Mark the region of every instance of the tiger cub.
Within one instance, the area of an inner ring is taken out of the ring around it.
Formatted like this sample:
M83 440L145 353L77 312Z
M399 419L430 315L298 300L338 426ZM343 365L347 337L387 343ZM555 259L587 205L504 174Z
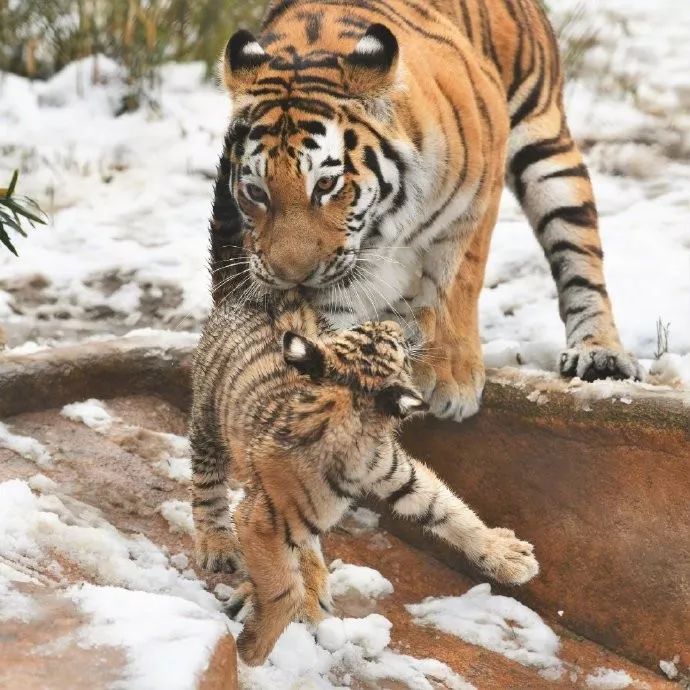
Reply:
M216 308L204 331L194 360L194 395L191 425L193 456L193 508L199 564L216 571L239 566L248 578L229 603L229 615L245 614L245 626L237 642L241 658L250 665L262 664L285 627L296 618L315 625L330 608L326 569L318 537L337 524L354 502L369 494L385 500L397 515L414 521L465 554L487 574L501 583L522 584L538 574L532 544L518 540L510 529L490 529L426 465L410 457L397 442L396 433L400 420L427 408L411 380L409 359L402 329L394 322L368 323L347 331L331 331L296 293L287 293L267 305ZM227 482L230 473L244 484L245 495L232 514L228 505Z

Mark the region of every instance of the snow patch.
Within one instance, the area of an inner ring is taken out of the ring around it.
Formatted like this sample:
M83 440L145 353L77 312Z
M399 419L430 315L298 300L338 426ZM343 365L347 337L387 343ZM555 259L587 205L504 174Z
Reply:
M53 461L51 455L44 445L37 440L33 438L15 434L4 424L0 421L0 447L5 448L14 452L26 459L36 463L40 467L49 467L53 465Z
M100 433L105 433L110 430L115 420L102 401L95 399L90 399L83 402L77 402L66 405L62 408L61 413L64 417L76 422L80 422Z
M328 619L319 624L315 638L303 624L291 623L279 640L264 666L253 669L240 665L240 679L242 690L272 690L283 688L326 690L342 690L343 686L349 687L357 680L378 687L383 680L402 683L412 690L434 690L439 682L451 690L473 690L473 686L441 662L430 659L419 659L394 652L386 647L392 624L382 616L373 614L363 619ZM238 634L242 627L231 621L232 634Z
M355 592L365 598L378 599L392 594L394 589L392 584L376 570L368 567L344 563L341 559L337 559L331 563L330 568L329 583L331 594L337 597L343 596Z
M160 505L159 511L169 524L170 531L174 533L181 533L190 535L194 535L194 524L191 503L177 500L169 500Z
M560 642L558 636L546 625L538 614L512 598L492 594L490 585L486 583L474 587L461 597L428 598L423 603L406 606L417 624L434 627L470 643L489 649L523 665L550 671L560 674L563 666L558 656Z
M38 615L39 610L34 601L28 596L14 589L8 580L3 578L3 574L7 575L4 570L0 570L0 622L6 622L12 620L18 620L26 623L34 619Z
M594 673L587 675L585 680L587 687L597 690L624 690L632 685L633 679L625 672L621 670L614 670L601 667L594 670Z
M170 563L165 553L156 545L142 535L125 536L103 518L98 510L67 496L34 495L25 481L11 480L0 484L0 561L13 562L18 559L27 566L34 564L30 572L48 573L43 579L51 578L58 583L62 576L62 570L55 558L72 563L82 575L93 583L174 596L193 602L210 611L216 611L219 605L214 596L203 589L201 582L183 577ZM0 571L0 581L9 578Z
M677 679L679 675L678 666L677 666L680 661L680 656L676 655L673 659L669 661L665 660L661 660L659 663L660 668L665 675L671 680Z
M378 528L380 520L380 515L372 510L363 507L359 507L355 509L347 512L347 517L355 523L356 525L364 530L372 531Z
M655 383L673 387L690 389L690 354L682 355L670 353L666 353L652 363L649 373Z
M389 620L378 614L371 614L365 618L329 618L321 622L317 629L316 635L318 643L329 651L334 652L344 647L349 643L361 648L366 658L378 657L390 643L390 632L392 625Z
M211 612L190 601L168 595L86 584L69 588L66 595L92 620L78 631L80 645L86 647L112 646L125 649L127 663L125 683L128 690L187 690L196 686L206 668L218 642L227 631L226 619L221 614Z
M34 491L41 493L45 493L54 492L58 486L57 482L46 476L39 473L29 478L28 483L29 487Z

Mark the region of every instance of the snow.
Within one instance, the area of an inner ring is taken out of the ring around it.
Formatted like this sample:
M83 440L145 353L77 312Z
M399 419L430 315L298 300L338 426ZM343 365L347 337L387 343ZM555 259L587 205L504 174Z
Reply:
M12 346L33 323L44 335L31 337L40 347L60 312L59 329L69 333L90 332L153 334L150 328L198 330L209 307L206 228L210 209L212 180L230 110L227 96L203 78L202 64L168 64L162 71L160 88L155 95L159 107L113 117L124 86L117 66L99 56L95 85L93 59L76 62L48 81L34 83L8 74L0 78L0 145L5 153L0 164L0 176L8 177L12 169L20 167L22 192L34 195L49 211L50 227L35 230L28 239L15 238L21 259L0 253L0 299ZM607 281L624 346L648 361L656 351L656 322L672 323L670 354L687 357L690 352L690 157L690 60L681 47L690 29L690 5L683 0L661 0L653 4L620 0L586 0L584 16L569 33L596 32L596 44L586 55L576 78L570 80L566 96L571 130L585 145L600 209ZM481 302L482 337L489 366L517 365L553 370L564 339L553 282L541 251L513 197L506 192L492 245ZM48 284L39 294L8 290L8 285L27 280L38 275ZM563 0L552 7L558 21L577 8L582 0ZM689 387L686 365L674 385Z
M376 613L361 619L328 619L319 624L315 638L303 624L291 623L279 640L265 665L254 670L240 665L240 678L242 690L273 690L277 688L334 689L352 685L352 679L374 684L376 688L379 680L398 681L412 690L433 690L432 681L442 682L450 690L472 690L473 686L469 684L442 662L430 659L419 659L392 651L387 646L392 623ZM237 624L232 624L234 634L241 629Z
M214 596L204 590L201 581L185 578L169 563L169 559L159 547L141 534L125 536L102 517L98 510L68 496L46 495L35 496L26 482L11 480L0 484L0 561L34 563L59 581L62 573L57 557L75 564L93 583L180 597L197 604L210 611L215 611L219 607Z
M360 647L367 658L378 657L390 643L390 632L392 625L386 618L378 614L371 614L365 618L347 618L343 619L329 618L319 624L316 634L318 643L329 651L334 652L342 648L349 643Z
M100 433L104 433L109 431L114 421L112 416L103 402L95 399L90 399L83 402L78 402L66 405L61 409L61 414L72 421L80 422Z
M223 601L229 600L235 590L231 587L223 583L218 583L214 589L214 593L217 598Z
M690 353L683 356L671 353L665 353L657 360L653 362L650 369L650 373L654 378L655 382L661 385L690 388Z
M171 556L170 561L172 565L176 568L181 571L185 571L189 566L189 559L187 555L183 553L179 553Z
M593 673L586 676L585 681L587 687L597 690L623 690L631 686L633 681L629 674L621 670L615 670L604 668L597 668Z
M672 660L662 660L659 662L659 666L662 672L671 680L675 680L679 674L677 665L680 661L680 656L676 655Z
M15 621L29 622L37 616L38 608L30 596L18 591L12 587L12 581L23 581L19 572L10 573L4 567L0 567L0 622Z
M359 528L363 531L370 531L374 530L378 527L380 519L380 515L372 510L362 507L358 507L347 512L347 518Z
M52 457L47 449L37 440L33 438L19 435L12 433L6 425L0 422L0 448L5 448L14 452L26 459L33 461L40 467L50 467L53 463Z
M344 596L354 591L365 598L378 599L393 593L393 585L377 571L372 568L344 563L338 558L330 564L329 585L333 596Z
M127 690L188 690L194 687L206 668L217 643L228 629L222 614L213 615L195 603L169 595L84 584L70 588L66 594L91 620L79 630L79 644L84 647L112 646L124 649L127 656L127 675L122 681Z
M41 493L47 493L54 492L58 487L57 482L44 475L39 473L30 477L27 483L32 490Z
M194 534L194 524L192 514L192 507L189 502L174 500L163 502L159 507L159 511L169 524L170 531L174 533L182 533L192 535Z
M562 663L558 657L560 642L558 637L543 621L540 616L513 598L492 594L490 585L486 583L476 586L460 597L429 598L419 604L405 606L418 624L433 627L456 636L465 641L489 649L523 665L539 668L558 677L562 668Z

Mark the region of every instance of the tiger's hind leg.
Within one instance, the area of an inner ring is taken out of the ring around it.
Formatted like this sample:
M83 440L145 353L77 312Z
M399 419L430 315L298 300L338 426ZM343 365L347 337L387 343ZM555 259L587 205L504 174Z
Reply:
M234 531L232 516L229 509L227 480L230 462L229 450L218 440L213 428L209 428L202 416L193 411L190 427L190 442L192 450L192 506L195 529L196 557L198 564L203 568L213 572L235 572L239 562L238 549L239 545Z
M549 81L554 78L546 66L542 68L549 77L537 82L527 97L516 95L511 103L512 127L509 144L508 182L526 214L547 258L558 292L560 314L566 328L567 348L560 356L559 366L561 375L568 377L576 376L588 381L604 378L642 379L642 370L635 358L623 350L614 319L603 272L603 257L598 226L598 215L590 178L581 154L569 132L563 109L559 74L557 85Z

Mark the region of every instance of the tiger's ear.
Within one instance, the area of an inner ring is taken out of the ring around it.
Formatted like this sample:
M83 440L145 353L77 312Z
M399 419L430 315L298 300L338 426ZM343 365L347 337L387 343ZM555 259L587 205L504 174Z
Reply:
M238 31L231 37L226 46L223 57L223 79L226 86L231 93L241 92L251 86L256 80L261 69L271 58L264 50L252 33L244 29Z
M325 372L325 359L323 353L313 342L306 338L293 332L286 332L283 336L282 344L283 354L286 363L296 368L300 373L308 375L314 378L320 378L324 376Z
M371 25L355 47L354 51L346 57L344 66L350 90L354 95L375 97L382 95L390 89L395 82L399 53L399 46L396 37L385 25L377 23Z
M429 407L424 401L419 393L413 389L398 385L392 385L379 392L376 397L376 405L378 409L386 414L399 419L404 419L413 414L427 411Z

